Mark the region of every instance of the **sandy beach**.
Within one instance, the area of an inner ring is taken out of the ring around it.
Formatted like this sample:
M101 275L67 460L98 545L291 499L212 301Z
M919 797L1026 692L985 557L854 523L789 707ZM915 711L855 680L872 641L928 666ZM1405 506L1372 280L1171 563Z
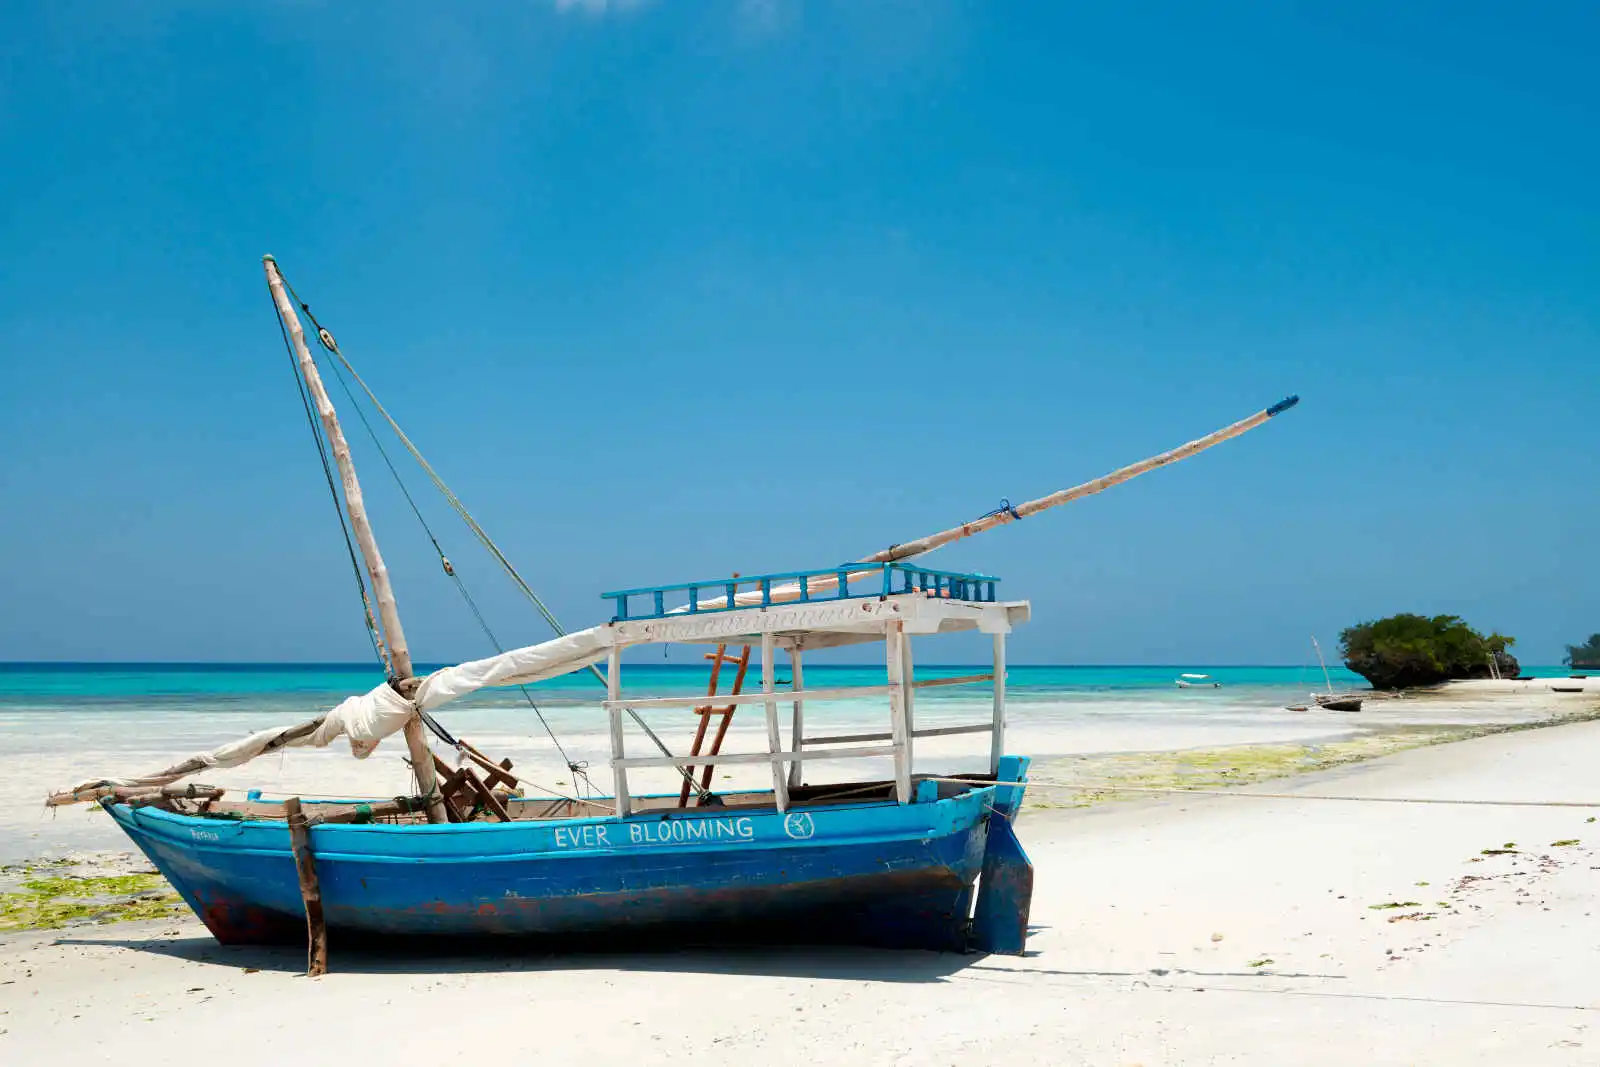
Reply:
M308 980L301 951L219 947L191 917L0 935L0 1060L14 1064L148 1062L188 1049L235 1065L350 1062L430 1065L462 1052L577 1062L964 1064L976 1062L1119 1064L1590 1064L1600 1060L1600 942L1592 935L1600 862L1600 795L1592 769L1600 759L1600 723L1585 722L1432 745L1327 771L1243 787L1231 796L1163 796L1025 813L1019 831L1038 869L1029 954L1024 958L812 949L547 957L384 954L333 947L330 975ZM1246 793L1597 803L1595 808L1441 805L1249 798Z

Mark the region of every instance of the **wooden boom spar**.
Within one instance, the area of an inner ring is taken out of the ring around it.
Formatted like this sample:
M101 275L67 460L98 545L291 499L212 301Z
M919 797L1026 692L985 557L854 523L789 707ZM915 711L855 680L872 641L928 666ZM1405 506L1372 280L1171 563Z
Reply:
M1299 396L1293 395L1246 418L1170 450L1126 466L1092 480L1013 507L1003 507L977 519L909 542L899 543L855 561L864 564L877 564L907 559L924 554L951 543L1103 491L1147 472L1191 457L1216 445L1246 433L1298 404ZM771 588L769 595L758 591L735 593L734 606L750 606L765 603L793 602L801 598L799 584L786 584ZM807 580L807 596L838 587L837 576L819 575ZM726 597L698 600L701 610L728 606ZM873 571L847 572L848 580L865 579L877 573Z
M1205 436L1168 451L1126 466L1095 479L1010 508L1001 508L979 519L909 542L895 545L861 559L862 563L892 562L926 553L950 543L1085 497L1123 483L1149 471L1175 463L1256 428L1299 402L1298 395L1292 395L1266 409Z

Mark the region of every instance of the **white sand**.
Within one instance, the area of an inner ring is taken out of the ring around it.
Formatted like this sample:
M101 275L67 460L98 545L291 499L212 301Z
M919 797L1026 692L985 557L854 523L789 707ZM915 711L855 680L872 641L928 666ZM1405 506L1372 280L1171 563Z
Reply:
M300 951L218 948L197 923L133 924L11 937L0 942L0 1064L216 1062L238 1067L260 1064L439 1064L457 1056L543 1063L1204 1064L1600 1064L1600 880L1600 826L1579 809L1466 807L1182 797L1026 816L1020 831L1038 867L1031 955L1023 958L819 950L527 959L382 957L332 948L332 975L307 980ZM1600 802L1600 723L1586 723L1428 748L1260 790ZM1373 911L1369 905L1409 900L1425 906ZM1517 855L1480 853L1516 841Z

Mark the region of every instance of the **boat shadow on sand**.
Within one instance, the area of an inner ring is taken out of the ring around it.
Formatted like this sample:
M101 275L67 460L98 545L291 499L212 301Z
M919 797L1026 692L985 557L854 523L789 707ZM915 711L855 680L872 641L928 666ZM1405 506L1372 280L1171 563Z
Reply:
M329 974L418 974L555 972L596 969L646 973L694 973L912 983L942 982L984 961L990 954L876 948L824 943L801 945L720 939L662 936L628 941L592 941L582 944L545 940L453 939L446 943L428 939L330 939ZM174 936L59 937L59 945L117 948L203 965L286 973L306 972L306 948L294 945L222 946L204 932Z

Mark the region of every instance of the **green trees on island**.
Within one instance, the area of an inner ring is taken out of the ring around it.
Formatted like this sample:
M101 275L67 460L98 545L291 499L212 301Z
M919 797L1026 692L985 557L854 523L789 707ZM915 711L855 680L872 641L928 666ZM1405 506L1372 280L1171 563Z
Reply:
M1568 666L1579 669L1600 669L1600 633L1590 635L1585 645L1568 645L1565 661Z
M1341 654L1348 668L1366 678L1377 689L1391 689L1434 684L1453 679L1489 677L1491 659L1502 677L1516 677L1520 669L1516 660L1507 650L1516 640L1499 634L1482 635L1455 615L1424 616L1406 613L1349 627L1341 633Z

